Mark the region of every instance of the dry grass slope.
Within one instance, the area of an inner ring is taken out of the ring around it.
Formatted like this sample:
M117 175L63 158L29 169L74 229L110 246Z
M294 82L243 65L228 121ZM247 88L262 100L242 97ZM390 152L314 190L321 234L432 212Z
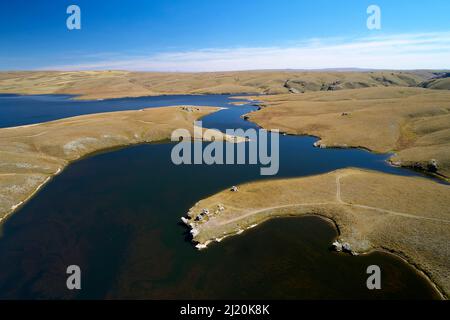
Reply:
M170 139L173 130L180 128L185 128L191 132L193 131L193 122L201 117L220 109L213 107L166 107L160 108L145 109L138 111L125 111L81 116L34 125L0 129L0 222L31 196L54 175L58 174L67 164L80 158L97 151L134 144ZM229 141L235 141L230 137L224 137Z
M432 279L446 296L450 296L450 196L450 187L422 178L405 177L355 169L345 169L321 175L291 179L262 181L240 185L238 193L225 190L200 201L190 210L188 222L195 232L194 241L204 244L227 236L233 235L274 217L316 214L333 220L339 228L341 240L350 243L354 252L367 252L374 249L383 249L397 253L422 270ZM193 221L206 207L212 214L200 222ZM222 210L217 209L222 206Z
M380 153L393 152L397 153L390 159L393 163L408 167L414 167L436 173L448 179L450 175L450 92L417 88L404 88L388 87L386 88L372 88L324 92L312 92L303 94L279 95L255 98L263 101L268 106L259 111L249 114L249 120L267 129L277 129L292 134L314 135L321 138L320 144L324 147L362 147Z
M420 87L432 89L446 90L450 90L450 72L436 72L430 79L423 82L423 83L419 84Z
M144 72L109 71L51 72L6 72L0 73L0 93L38 94L71 94L80 95L79 99L96 99L171 94L193 94L260 93L269 94L298 93L312 91L323 91L374 87L397 86L416 86L430 79L434 74L428 71L416 72L395 72L388 71L366 72L311 72L289 71L253 71L231 72L197 73L166 73Z

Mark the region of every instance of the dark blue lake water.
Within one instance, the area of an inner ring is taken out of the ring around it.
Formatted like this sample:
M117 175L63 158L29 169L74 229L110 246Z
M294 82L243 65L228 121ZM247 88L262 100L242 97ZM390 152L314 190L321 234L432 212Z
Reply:
M178 221L196 201L232 185L267 178L261 176L258 165L173 165L170 158L172 144L163 143L131 147L97 154L72 164L46 186L30 201L3 224L0 242L0 298L154 298L262 298L283 299L352 298L356 299L437 298L433 288L413 268L394 256L380 253L356 257L335 254L328 249L336 234L335 228L317 217L274 220L236 237L228 239L201 252L196 251L190 242L187 230ZM170 105L209 105L229 108L203 118L203 126L221 129L238 128L255 128L254 124L244 121L240 116L256 109L251 105L231 106L229 96L188 96L158 97L81 102L68 100L66 96L0 96L0 126L28 124L81 114ZM312 145L316 138L306 137L280 136L280 170L276 177L296 177L320 173L351 166L404 175L415 175L415 172L392 167L386 164L387 155L377 155L358 149L316 149ZM76 292L67 290L65 269L72 264L80 265L83 273L83 290ZM383 270L383 290L371 291L366 288L366 267L372 264L378 264Z
M32 95L28 96L8 94L0 94L0 127L7 127L37 123L86 114L126 110L136 110L145 107L156 107L189 104L201 106L228 106L229 96L225 95L182 95L168 96L146 97L88 101L74 100L72 96L64 95Z

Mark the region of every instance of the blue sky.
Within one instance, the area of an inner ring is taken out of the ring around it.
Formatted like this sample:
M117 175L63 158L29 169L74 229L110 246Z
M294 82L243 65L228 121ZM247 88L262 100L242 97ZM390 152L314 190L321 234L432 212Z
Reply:
M317 0L132 0L125 1L112 0L16 0L0 2L0 70L41 69L116 69L170 71L205 71L251 69L300 68L342 68L349 67L410 69L419 68L450 68L450 0L419 1L415 0L347 0L343 1ZM66 27L66 7L76 3L81 9L82 29L69 31ZM366 10L371 3L381 7L381 30L369 30L366 26L367 15Z

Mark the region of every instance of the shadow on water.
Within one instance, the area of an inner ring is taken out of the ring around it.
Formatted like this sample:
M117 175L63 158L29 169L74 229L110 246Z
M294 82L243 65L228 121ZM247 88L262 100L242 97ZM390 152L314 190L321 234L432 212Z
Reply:
M237 237L230 238L201 252L194 250L186 228L179 224L179 219L198 200L233 185L264 178L259 175L259 167L251 165L207 165L174 166L170 158L172 144L152 144L101 153L72 164L4 224L0 248L0 298L147 298L151 299L176 298L269 298L282 299L309 298L418 299L438 297L428 282L403 261L391 255L379 253L356 257L336 254L328 250L330 244L337 234L333 226L318 217L287 218L270 221ZM293 177L321 173L349 166L366 168L412 176L414 172L390 167L385 163L386 155L377 155L361 150L324 150L311 147L315 138L282 136L280 140L280 173L275 177ZM231 107L202 119L205 126L221 129L255 127L241 119L240 115L255 109L250 106L235 107L228 105L228 96L207 96L208 104ZM82 290L78 292L66 290L66 267L73 264L79 265L82 270ZM383 271L381 291L369 291L366 287L366 267L373 264L379 265ZM189 96L175 104L195 104Z

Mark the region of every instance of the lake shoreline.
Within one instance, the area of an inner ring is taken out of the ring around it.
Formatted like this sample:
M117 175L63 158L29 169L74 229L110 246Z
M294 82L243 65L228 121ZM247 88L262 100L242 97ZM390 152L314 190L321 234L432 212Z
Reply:
M287 215L269 218L269 219L261 221L240 233L231 233L222 237L222 238L211 240L205 247L197 248L199 250L206 250L210 244L214 244L218 245L227 239L232 238L239 235L244 234L248 231L263 225L263 224L268 223L275 219L292 218L298 219L310 217L320 218L325 223L329 224L337 233L337 237L333 239L335 241L339 239L340 233L339 225L332 218L319 214L314 214L309 213L299 216L294 214L289 216ZM433 288L441 300L447 300L448 298L444 293L444 291L433 279L428 273L415 263L409 259L400 252L393 251L386 248L378 247L380 248L373 248L365 252L358 253L358 255L364 256L365 255L369 255L373 253L380 253L397 257L416 271L418 275L427 281ZM189 229L189 225L183 224ZM338 253L342 255L347 253ZM197 242L193 241L194 245Z
M4 203L0 203L0 224L2 224L41 190L46 185L72 163L100 152L106 152L116 149L150 143L156 143L170 140L170 136L173 130L184 127L191 132L195 129L192 123L207 115L221 110L221 108L213 107L192 107L188 110L184 107L172 107L144 109L136 111L121 111L90 115L85 115L36 124L4 128L0 129L0 141L3 141L2 151L5 155L0 162L3 166L11 169L4 169L0 174L0 189L4 194L9 196ZM158 116L186 119L173 121L168 124L164 122L157 123ZM61 136L62 140L58 142L51 142L40 137L45 136ZM32 146L26 151L20 150L14 151L15 145L19 143ZM39 159L35 150L37 144L49 151L45 153L39 152ZM147 124L140 116L144 113L153 120ZM77 128L72 132L66 133L70 128L72 123L76 123ZM18 157L21 165L31 169L20 170L17 166ZM235 142L234 137L222 136L225 140ZM208 141L212 137L203 136L204 140ZM19 190L15 194L8 190ZM106 131L101 131L101 125ZM109 135L103 134L109 130ZM113 135L119 137L113 139Z
M69 166L73 162L89 157L97 153L101 153L143 144L151 143L168 142L167 137L159 140L125 143L92 151L85 154L73 160L69 160L63 167L58 167L56 171L48 176L42 184L38 185L36 189L29 196L29 197L17 204L10 213L9 213L0 220L0 225L15 212L35 196L36 196L41 189L46 185L57 175ZM384 250L388 253L395 254L419 271L423 273L430 282L436 289L437 292L445 299L444 291L432 279L427 272L422 270L419 265L416 264L405 256L402 255L401 252L396 252L381 248L373 248L366 252L362 252L361 254L365 254L373 251L382 251ZM33 130L43 124L48 124L46 123L42 123L40 124L24 125L24 126L4 128L6 130L10 130L29 129ZM339 224L332 218L318 214L310 214L314 216L319 216L335 226L334 227L338 230L338 234L341 234ZM240 231L238 231L239 234L264 222L275 217L275 216L252 224ZM214 241L220 242L225 238L235 234L230 233L223 237L214 239ZM72 118L65 118L67 119L56 120L61 122ZM355 147L346 147L346 149L358 149ZM146 109L149 110L157 110L158 108L153 109ZM218 112L222 108L216 108ZM141 111L132 111L136 113ZM108 112L111 114L116 112ZM373 152L364 148L367 151ZM193 106L193 108L199 108L194 106ZM98 115L97 113L92 116Z
M332 145L326 145L321 143L323 139L321 135L309 133L296 133L289 130L284 131L279 131L280 135L285 135L303 137L312 137L317 139L313 144L315 148L332 149L352 149L363 150L374 154L389 155L389 157L385 160L387 164L393 167L401 168L418 172L431 179L436 179L438 183L450 184L450 178L437 172L432 172L426 169L421 164L410 164L399 161L395 161L394 158L398 156L395 150L392 150L387 152L381 151L362 145L351 145L335 143ZM258 107L258 109L245 114L241 117L246 121L250 122L265 130L271 131L270 127L267 127L262 123L255 122L251 121L251 116L254 115L263 109L267 107L267 102L263 102L256 100L256 95L248 99L243 96L235 96L236 99L244 99Z
M326 148L361 148L376 153L393 153L388 161L395 166L421 171L450 183L450 158L447 133L448 121L449 92L414 88L390 88L372 88L300 94L249 97L261 99L263 107L246 115L246 119L255 123L266 130L275 129L294 135L308 135L319 137L315 147ZM391 107L398 104L398 108Z
M450 219L442 220L434 215L424 216L404 212L390 211L386 204L379 203L385 210L358 204L366 196L360 197L357 203L342 200L338 186L338 199L332 199L330 190L320 191L327 187L324 181L332 183L337 175L336 181L340 180L339 173L346 179L347 175L362 175L357 178L359 189L368 184L370 189L386 179L397 184L399 188L404 184L420 190L427 189L434 185L434 191L443 196L448 195L448 187L431 181L425 178L407 178L367 171L367 181L362 177L366 174L364 170L345 169L317 176L248 183L238 186L240 190L235 193L225 190L200 201L190 209L188 217L184 222L191 228L192 240L198 249L206 249L211 242L220 242L226 238L240 234L270 220L281 217L302 217L306 215L318 216L332 222L338 231L340 243L349 242L353 254L365 254L378 250L383 250L400 256L416 269L420 270L429 278L443 298L448 298L445 287L450 285L444 281L446 272L441 264L449 254L441 244L436 247L436 241L425 236L420 238L420 243L410 243L405 239L413 239L421 234L412 233L405 235L400 229L405 228L422 228L421 233L441 233L444 242L450 231ZM287 204L300 196L294 193L298 189L313 188L309 180L319 184L322 187L313 189L319 194L323 192L324 198L314 194L312 199L303 205L298 203ZM221 206L223 211L216 211L200 222L196 222L196 218L205 208L210 209ZM401 223L403 228L397 228L384 220L387 213L397 223ZM270 194L280 194L281 190L291 194L282 198L293 200L278 200ZM439 212L445 208L447 199L443 199L433 210ZM439 255L434 262L426 259L431 253ZM354 217L353 210L358 210L361 218ZM384 234L388 228L392 229L387 239ZM402 199L403 206L408 207L408 199ZM376 212L382 210L379 218L369 211ZM264 202L270 203L269 207L264 207ZM371 224L376 224L376 228L372 230ZM383 199L382 195L374 199ZM374 202L368 198L367 203ZM414 198L420 198L419 193ZM383 194L390 193L386 190ZM382 222L383 227L378 226Z

